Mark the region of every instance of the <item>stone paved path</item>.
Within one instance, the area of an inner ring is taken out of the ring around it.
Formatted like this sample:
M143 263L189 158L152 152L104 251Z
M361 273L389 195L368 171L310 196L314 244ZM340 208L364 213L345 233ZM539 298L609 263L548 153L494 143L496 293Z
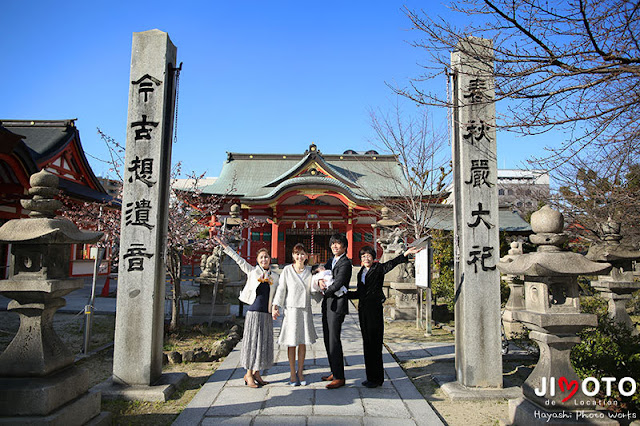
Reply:
M361 385L365 377L361 337L356 312L348 315L343 326L342 338L345 360L346 387L327 391L320 377L329 373L328 363L322 339L320 307L316 304L313 309L319 340L307 350L305 368L308 386L288 387L289 371L286 350L276 344L275 353L276 364L262 375L271 384L257 389L245 387L243 377L245 370L239 366L240 354L240 344L234 349L175 421L173 425L265 425L269 424L288 425L442 425L442 421L418 391L394 359L385 349L383 353L386 379L382 387L370 389ZM274 325L276 339L279 334L280 319Z

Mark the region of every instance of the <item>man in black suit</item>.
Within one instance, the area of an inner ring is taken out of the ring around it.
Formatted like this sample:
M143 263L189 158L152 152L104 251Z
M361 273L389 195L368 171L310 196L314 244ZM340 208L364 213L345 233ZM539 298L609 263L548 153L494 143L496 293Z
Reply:
M331 371L331 375L322 377L323 380L331 382L326 386L329 390L345 386L344 363L342 345L340 340L341 328L348 310L348 300L345 294L336 298L335 293L343 286L348 289L352 273L352 261L345 255L349 243L343 234L337 233L330 238L330 246L334 257L326 263L325 268L332 271L334 283L325 289L322 304L322 315L324 342L327 353Z

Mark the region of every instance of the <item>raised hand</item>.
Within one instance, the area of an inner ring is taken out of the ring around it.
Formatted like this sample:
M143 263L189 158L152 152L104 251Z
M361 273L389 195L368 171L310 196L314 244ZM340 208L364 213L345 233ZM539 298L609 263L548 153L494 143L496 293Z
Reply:
M218 236L217 234L212 237L215 242L223 247L223 248L228 246L227 245L225 239L219 235Z
M415 247L411 247L405 251L403 255L406 257L410 255L415 254L423 250L424 247L420 248Z

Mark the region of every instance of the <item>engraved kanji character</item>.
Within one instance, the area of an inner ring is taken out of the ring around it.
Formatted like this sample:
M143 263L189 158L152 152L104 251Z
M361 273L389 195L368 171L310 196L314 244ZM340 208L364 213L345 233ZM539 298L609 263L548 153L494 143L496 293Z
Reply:
M148 102L148 95L154 91L153 84L155 83L156 86L158 86L163 82L153 77L148 74L146 74L137 81L131 81L131 83L135 85L140 85L138 90L139 94L144 94L144 102ZM148 79L150 81L144 81Z
M134 160L131 161L131 166L127 170L134 173L134 175L129 177L128 181L132 183L134 179L139 180L144 183L149 187L156 183L150 180L153 176L153 158L146 158L140 159L137 155Z
M469 180L464 182L467 184L472 184L473 187L478 187L484 184L489 187L492 187L491 183L487 180L489 176L490 172L489 167L488 160L471 160L471 175Z
M150 253L146 253L146 248L143 244L139 243L133 243L131 246L123 256L128 262L128 267L127 271L144 271L144 258L150 258L154 255Z
M155 226L148 224L150 217L149 213L151 209L151 205L149 200L144 199L139 201L135 201L135 207L133 202L126 205L127 209L125 212L126 225L135 225L147 227L148 229L152 229Z
M482 270L485 271L491 270L495 270L497 266L485 266L485 260L493 257L492 253L493 247L482 247L482 250L480 250L480 246L475 245L471 247L474 249L469 252L469 256L471 259L467 261L468 266L474 264L474 273L478 273L478 261L480 261Z
M142 119L143 120L131 123L131 128L138 127L141 127L135 130L135 139L136 141L144 139L149 140L151 139L151 134L152 128L148 128L145 126L150 126L157 127L160 122L155 122L147 121L147 115L142 114Z

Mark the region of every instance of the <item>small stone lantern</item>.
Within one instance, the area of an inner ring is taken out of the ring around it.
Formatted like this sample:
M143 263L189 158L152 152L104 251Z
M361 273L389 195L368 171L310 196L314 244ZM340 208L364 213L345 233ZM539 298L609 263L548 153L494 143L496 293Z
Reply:
M31 176L29 194L33 199L22 201L23 207L31 211L29 218L12 220L0 227L0 242L11 244L12 260L12 274L9 279L0 281L0 294L13 300L8 304L8 310L20 314L20 327L15 337L0 357L0 376L4 385L0 388L0 415L11 421L22 422L23 415L31 417L33 422L45 422L44 417L53 423L67 423L71 419L77 424L83 424L99 414L100 406L100 393L87 393L89 382L88 372L74 366L74 356L52 329L54 312L66 304L63 296L84 286L84 279L69 279L70 252L72 244L96 243L103 233L80 231L69 219L55 218L55 212L62 207L62 202L53 198L58 192L58 177L46 171L41 171Z
M499 263L498 268L503 274L524 275L525 285L525 306L523 310L513 312L514 319L522 322L530 330L530 337L540 346L540 357L535 368L523 385L523 398L509 401L511 423L519 425L539 424L540 418L534 414L575 411L578 406L584 412L585 403L592 402L578 389L574 396L565 402L568 392L561 392L561 385L580 382L570 362L570 349L581 341L576 334L586 327L595 326L597 322L596 315L581 313L577 276L601 274L612 266L607 263L596 263L577 253L561 251L560 246L569 239L563 232L564 221L562 215L545 205L531 216L531 225L535 234L530 236L530 241L538 246L537 252L520 255L509 263ZM563 384L558 383L562 377ZM551 391L552 385L556 391Z
M520 275L506 274L501 279L507 283L510 290L509 297L502 317L505 334L508 339L515 338L525 331L521 323L514 318L514 312L525 309L524 294L524 283ZM510 245L510 249L507 255L501 258L500 262L506 264L514 261L519 256L523 254L522 243L513 241Z
M604 243L591 246L586 256L590 259L597 262L610 262L613 266L609 275L601 275L597 281L592 281L591 285L608 301L608 312L610 317L618 323L623 324L631 329L633 335L637 335L638 331L628 314L626 310L626 303L632 297L632 293L640 289L640 282L634 281L632 262L640 259L640 251L634 249L621 243L620 224L610 219L602 228Z

